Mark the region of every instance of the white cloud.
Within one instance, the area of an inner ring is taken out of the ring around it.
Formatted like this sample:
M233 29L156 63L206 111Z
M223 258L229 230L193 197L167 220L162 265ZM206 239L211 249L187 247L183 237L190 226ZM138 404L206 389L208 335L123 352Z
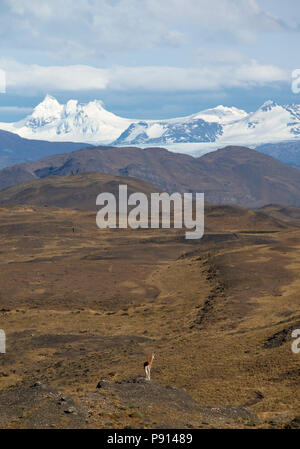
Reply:
M290 71L285 71L275 66L264 64L259 64L254 59L250 63L241 65L237 68L235 72L236 78L241 84L250 85L267 85L275 81L290 81Z
M209 90L238 87L244 87L256 85L262 86L277 82L282 82L289 81L290 77L289 73L277 67L270 65L262 65L253 60L240 66L216 65L211 65L189 68L164 66L158 67L153 66L143 67L119 67L109 70L109 77L108 87L112 89L120 89L137 90L135 89L150 90L176 91L181 90Z
M135 67L117 66L107 69L101 69L85 65L53 66L25 65L12 60L0 60L0 65L7 73L7 93L25 93L29 94L59 91L112 90L141 91L178 91L201 90L215 90L225 88L255 86L265 86L278 82L289 82L291 74L273 65L259 64L256 60L247 61L237 64L227 62L216 64L208 64L197 67L145 66Z
M0 106L0 114L4 113L19 114L28 114L32 113L33 109L34 108L28 107L9 106Z
M193 45L194 41L206 42L218 38L223 40L254 41L258 32L280 32L288 28L283 22L261 8L255 0L126 0L2 0L0 7L0 33L2 45L15 50L21 48L23 53L29 51L40 52L54 60L62 59L70 61L81 61L85 62L99 58L109 57L112 52L127 52L173 46Z
M7 87L7 92L21 92L27 89L24 93L31 94L37 92L56 90L64 90L71 91L92 89L97 90L105 89L108 85L108 74L106 70L83 65L61 66L51 66L27 65L11 60L0 59L0 67L6 71Z

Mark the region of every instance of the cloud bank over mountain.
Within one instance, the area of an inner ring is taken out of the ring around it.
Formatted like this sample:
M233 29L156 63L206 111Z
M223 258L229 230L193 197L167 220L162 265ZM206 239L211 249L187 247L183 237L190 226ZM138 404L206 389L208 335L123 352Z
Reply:
M93 90L138 90L155 91L198 90L206 89L211 90L224 88L262 86L277 82L287 82L290 78L290 73L275 66L260 64L254 60L236 67L232 66L217 70L214 66L200 67L146 66L136 67L117 66L106 69L101 69L85 65L55 66L25 65L11 60L0 59L0 65L7 73L7 88L19 93L28 88L30 93L35 94L50 90L62 91Z
M298 47L300 27L300 5L290 0L285 2L264 0L187 0L183 2L179 0L89 0L66 1L50 0L3 0L0 5L0 68L7 72L7 94L0 96L0 120L10 121L14 110L9 110L6 119L4 107L24 108L32 107L49 92L64 101L70 92L79 94L84 102L104 94L107 102L131 117L137 109L150 118L151 110L163 111L167 109L186 110L190 113L198 111L193 108L193 98L197 95L201 102L200 110L224 101L227 106L237 103L239 97L239 107L249 110L260 105L269 97L291 104L291 71L300 66ZM20 116L15 108L15 118ZM268 89L268 94L263 95L264 89Z
M262 31L280 33L290 29L290 25L268 10L260 6L261 2L253 0L223 0L221 6L219 0L187 0L183 2L179 0L166 0L162 2L158 0L102 0L92 1L80 0L74 1L44 0L41 4L40 0L3 0L0 9L0 26L6 46L13 48L21 46L24 52L46 52L48 58L65 60L66 56L70 60L85 62L93 58L103 58L110 52L134 51L164 47L175 47L187 45L196 38L194 33L209 40L222 34L223 41L254 42L257 38L257 34Z

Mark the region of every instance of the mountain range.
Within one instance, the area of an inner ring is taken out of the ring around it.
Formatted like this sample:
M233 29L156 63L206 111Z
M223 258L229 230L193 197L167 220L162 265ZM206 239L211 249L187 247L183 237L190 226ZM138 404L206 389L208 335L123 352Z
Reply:
M0 171L0 189L6 189L12 186L52 176L68 176L92 172L99 172L119 176L134 177L152 184L155 188L169 192L204 192L206 201L211 203L224 204L230 204L253 208L261 207L267 204L275 203L287 206L300 206L300 170L288 166L269 156L248 148L232 146L224 148L197 158L187 155L171 152L163 148L111 147L93 147L48 157L35 162L30 162L6 168ZM0 195L5 195L6 202L8 197L7 192ZM27 187L23 186L24 195Z
M95 144L108 144L117 146L128 145L162 145L172 147L177 151L187 153L204 150L209 151L229 144L255 146L261 144L288 141L297 141L300 136L300 105L296 104L288 105L280 105L270 100L264 103L257 111L249 113L234 107L217 106L186 117L158 120L145 120L122 118L106 110L101 101L97 100L82 105L76 100L71 100L64 104L60 104L54 97L47 95L43 101L35 107L34 112L22 120L14 123L0 123L0 129L15 133L24 138L63 142L68 141Z
M7 131L0 130L0 169L25 162L36 161L44 157L62 153L66 153L86 147L94 147L88 143L67 142L51 142L47 141L22 138L18 135ZM300 168L300 140L263 144L255 147L255 150L273 157L288 165L298 168ZM201 154L202 155L214 150L208 149L206 151L202 151ZM183 147L189 144L182 144ZM180 145L177 151L180 152Z
M300 140L296 140L292 141L288 141L275 143L262 144L254 148L258 151L271 156L277 159L286 164L300 169Z
M33 140L22 138L18 135L7 131L0 130L0 169L9 166L29 161L33 161L48 156L60 153L73 151L85 147L89 147L90 145L84 143L68 142L50 142L42 140Z

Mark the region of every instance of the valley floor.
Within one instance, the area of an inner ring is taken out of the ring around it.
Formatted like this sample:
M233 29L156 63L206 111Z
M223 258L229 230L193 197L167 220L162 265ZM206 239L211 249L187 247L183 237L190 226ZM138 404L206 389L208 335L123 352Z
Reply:
M36 427L225 427L277 427L292 426L295 418L300 415L299 378L300 355L292 352L291 330L300 327L299 273L300 269L300 222L274 220L268 215L253 223L253 215L245 216L209 211L207 215L207 229L204 239L197 241L186 241L181 232L170 230L117 230L101 231L96 228L94 212L18 206L0 209L0 327L6 331L7 353L0 355L0 427L11 428ZM154 350L157 356L153 363L151 384L143 381L143 363ZM148 398L146 406L142 397Z

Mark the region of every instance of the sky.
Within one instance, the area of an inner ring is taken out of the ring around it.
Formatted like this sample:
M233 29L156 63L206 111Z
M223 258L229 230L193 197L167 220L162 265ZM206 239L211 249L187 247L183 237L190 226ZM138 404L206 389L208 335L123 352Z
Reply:
M270 98L282 104L300 103L300 94L293 93L291 87L292 70L300 68L300 1L294 0L191 0L63 0L0 0L0 70L6 73L6 93L0 93L0 121L14 121L23 118L48 94L53 95L62 103L74 98L84 103L95 99L102 100L106 108L116 114L131 118L154 119L184 116L221 104L240 108L249 112L254 110Z

